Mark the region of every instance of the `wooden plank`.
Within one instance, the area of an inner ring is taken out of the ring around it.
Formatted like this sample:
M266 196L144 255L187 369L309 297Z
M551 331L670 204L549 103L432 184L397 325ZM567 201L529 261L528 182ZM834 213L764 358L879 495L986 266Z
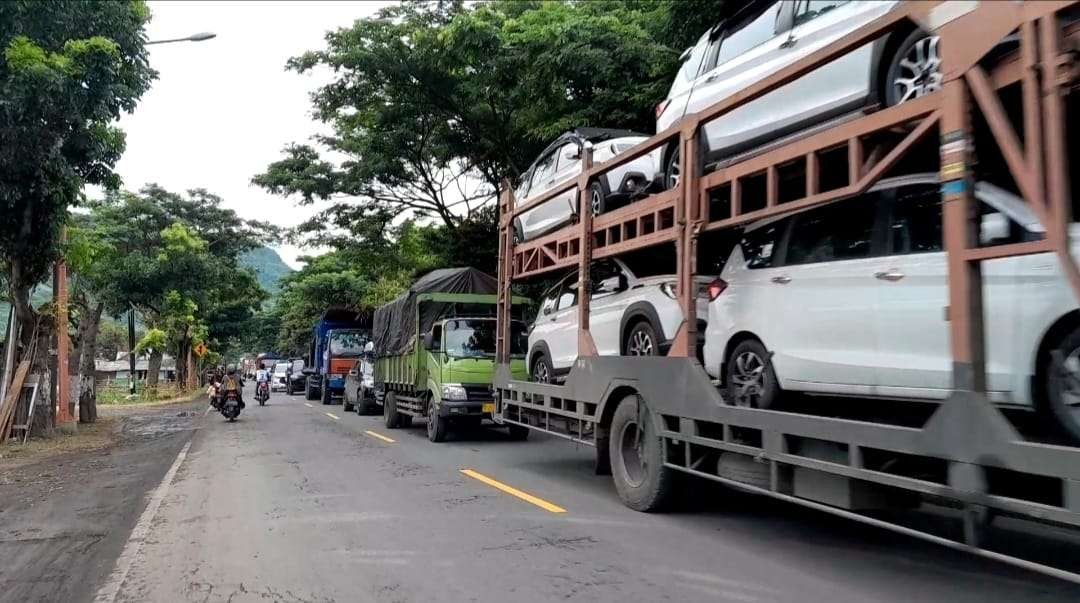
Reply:
M2 444L7 440L10 424L13 419L16 406L21 395L24 383L30 369L30 361L25 360L20 362L17 368L12 382L2 406L0 406L0 444Z

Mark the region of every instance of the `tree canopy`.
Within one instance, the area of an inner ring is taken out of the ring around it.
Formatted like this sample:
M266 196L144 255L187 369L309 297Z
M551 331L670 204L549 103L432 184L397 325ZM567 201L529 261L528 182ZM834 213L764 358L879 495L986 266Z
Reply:
M203 340L219 351L227 348L243 336L246 325L267 297L252 271L241 266L240 256L272 239L277 231L266 223L241 219L234 211L221 207L222 199L202 189L194 189L181 196L150 184L137 194L123 191L107 194L103 200L89 202L90 214L80 219L72 229L73 241L93 241L82 245L100 250L88 273L93 294L104 303L108 313L117 314L133 305L149 326L166 334L168 346L181 358L191 346ZM81 276L80 264L73 267L77 278Z
M0 3L0 139L0 227L0 261L11 298L23 323L30 321L33 312L28 299L29 288L44 279L59 250L59 234L70 206L77 204L83 184L118 185L118 177L111 171L124 148L124 135L114 124L122 112L130 112L157 74L148 66L143 28L149 19L149 10L141 0L115 0L92 3L70 0L43 2L20 0Z
M567 130L584 126L627 128L649 134L654 131L654 106L666 96L680 52L717 20L717 0L572 0L550 1L497 0L474 3L449 0L434 2L406 1L326 35L326 47L292 58L285 68L300 73L329 68L334 78L312 94L313 112L333 133L286 146L282 157L252 179L256 185L304 204L330 200L330 206L290 232L293 241L332 249L286 279L275 307L264 313L250 343L256 349L271 343L273 329L280 325L279 351L302 353L315 318L331 303L366 312L393 296L423 271L438 266L471 266L495 273L497 253L495 191L502 178L519 176L551 140Z

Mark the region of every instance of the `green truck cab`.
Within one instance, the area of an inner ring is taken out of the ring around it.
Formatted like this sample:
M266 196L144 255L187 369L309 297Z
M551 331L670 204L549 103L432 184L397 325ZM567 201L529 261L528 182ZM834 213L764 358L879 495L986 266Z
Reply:
M382 405L386 428L410 427L413 417L426 418L428 438L434 442L444 441L451 426L475 426L493 417L494 393L492 386L495 370L496 314L497 297L494 293L446 292L437 289L494 291L494 278L472 269L446 269L419 281L406 293L376 311L374 321L375 346L374 381L377 403ZM511 369L516 378L525 379L526 325L522 320L512 320L510 330ZM527 436L528 429L513 425L510 432L512 437L522 439ZM466 280L468 286L461 286L461 275L454 271L473 271ZM515 297L512 303L520 308L527 303L527 299ZM458 286L449 285L442 279L449 279Z

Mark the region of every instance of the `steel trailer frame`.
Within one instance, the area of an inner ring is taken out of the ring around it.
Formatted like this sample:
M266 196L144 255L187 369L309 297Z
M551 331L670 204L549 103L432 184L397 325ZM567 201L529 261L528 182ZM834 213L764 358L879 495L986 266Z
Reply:
M591 152L585 150L581 175L522 206L515 206L511 185L505 181L500 199L500 224L496 418L598 447L598 470L606 458L607 428L616 405L627 395L637 394L650 409L667 467L860 520L1080 582L1080 575L979 548L986 510L1080 528L1080 448L1026 441L986 396L981 261L1049 251L1055 252L1074 292L1080 297L1080 270L1069 253L1070 197L1065 135L1065 92L1077 81L1070 48L1079 35L1074 23L1063 31L1057 16L1077 1L1040 2L910 2L753 85L662 132L600 166L593 166ZM949 319L954 391L920 428L729 406L696 359L695 272L700 234L848 198L866 191L920 141L939 132L944 244L948 259ZM910 22L939 36L944 82L941 91L847 121L704 174L697 144L702 125ZM671 242L677 249L678 295L685 319L666 358L598 357L589 329L589 266L594 259ZM562 386L513 380L509 372L507 343L512 282L576 266L579 274L578 360ZM573 188L584 191L596 176L671 143L680 145L683 178L676 187L594 218L583 210L574 225L515 246L511 227L516 216ZM988 247L977 247L977 210L972 194L973 132L971 111L980 110L1022 196L1048 232L1044 240ZM947 500L963 508L964 540L959 542L850 511L806 490L835 485L836 480ZM732 480L709 466L722 454L744 455L768 467L768 487ZM938 478L896 473L870 461L882 453L926 460L944 467ZM794 161L805 163L805 196L783 204L778 201L778 167ZM847 185L821 191L820 154L840 148L848 154ZM1052 502L1001 489L996 475L1023 476L1051 484ZM1023 141L1010 122L995 90L1016 83L1021 89ZM1020 49L996 64L989 74L980 63L998 41L1017 31ZM743 180L763 174L767 182L764 207L744 211ZM867 153L864 144L870 135L900 131L903 139L883 153ZM727 215L710 216L710 191L729 189L730 203ZM799 442L824 441L843 454L823 456L805 452Z

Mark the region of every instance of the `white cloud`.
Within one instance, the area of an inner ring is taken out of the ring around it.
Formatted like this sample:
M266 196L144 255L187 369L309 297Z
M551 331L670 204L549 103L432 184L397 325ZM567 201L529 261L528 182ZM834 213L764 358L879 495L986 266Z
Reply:
M284 71L285 61L306 51L324 47L324 32L348 25L394 2L150 2L153 18L148 27L149 40L172 39L206 31L217 33L216 39L149 46L151 64L160 76L132 114L124 116L119 124L127 134L127 150L116 168L127 189L135 190L153 181L174 192L201 187L221 196L227 206L247 218L265 220L281 226L294 226L312 215L316 209L296 207L293 201L274 196L250 184L250 179L279 157L282 147L291 142L303 142L316 132L327 132L325 127L311 118L309 95L325 78ZM313 252L286 245L279 250L284 260L296 268L296 256Z

